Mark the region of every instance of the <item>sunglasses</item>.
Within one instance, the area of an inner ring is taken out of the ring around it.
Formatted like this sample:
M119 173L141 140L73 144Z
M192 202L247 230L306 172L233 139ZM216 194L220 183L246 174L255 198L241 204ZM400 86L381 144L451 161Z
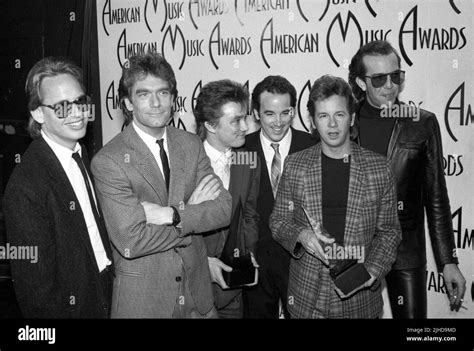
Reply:
M385 85L388 76L390 76L391 81L395 84L399 85L402 84L405 78L405 71L401 70L397 70L395 71L390 73L384 74L378 74L371 76L365 76L366 78L370 78L371 80L372 86L375 88L379 88Z
M43 106L52 109L57 117L61 119L68 117L72 113L73 109L73 105L76 105L77 109L80 113L88 113L92 108L91 103L91 99L88 95L83 95L71 102L66 100L57 103L53 105L40 104L39 106Z

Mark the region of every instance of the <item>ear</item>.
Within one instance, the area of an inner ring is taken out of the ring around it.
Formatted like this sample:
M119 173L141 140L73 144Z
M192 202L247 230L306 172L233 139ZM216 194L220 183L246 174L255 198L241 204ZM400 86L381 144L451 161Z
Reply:
M134 110L133 105L129 98L127 97L125 97L124 100L125 105L128 111L132 111Z
M367 87L366 82L358 77L356 77L356 82L359 87L364 91L368 90L367 89Z
M315 123L314 120L315 117L312 117L310 114L309 116L310 124L312 128L312 131L316 130L317 128Z
M253 115L256 120L260 120L259 114L257 110L255 109L252 110Z
M351 117L351 119L350 126L353 127L354 126L355 118L355 113L353 113Z
M210 133L211 133L215 134L216 130L215 129L215 124L214 126L210 123L206 121L205 123L204 121L204 126L206 130Z
M30 113L32 117L37 123L42 124L44 123L44 115L42 110L39 106L38 108L32 111L30 111Z

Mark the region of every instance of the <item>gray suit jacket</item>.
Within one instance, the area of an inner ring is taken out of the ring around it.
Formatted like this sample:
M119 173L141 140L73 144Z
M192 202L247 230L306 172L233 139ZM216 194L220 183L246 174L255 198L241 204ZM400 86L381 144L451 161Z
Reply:
M232 196L223 188L217 200L204 202L198 205L185 205L201 179L213 171L200 139L195 135L167 126L170 172L170 191L168 195L163 177L157 163L149 149L130 125L99 151L92 162L92 168L107 227L114 249L116 268L112 306L112 317L121 318L171 318L176 303L179 299L181 279L184 273L196 307L202 315L212 310L213 300L206 248L202 236L192 234L220 228L230 223ZM141 204L144 200L164 206L174 205L180 211L182 230L169 226L162 226L147 224L144 210Z

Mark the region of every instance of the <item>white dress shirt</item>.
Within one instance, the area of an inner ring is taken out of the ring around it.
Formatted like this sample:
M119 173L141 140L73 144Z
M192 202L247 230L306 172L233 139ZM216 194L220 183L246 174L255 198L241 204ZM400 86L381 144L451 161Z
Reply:
M226 152L222 152L213 147L206 139L203 143L205 151L211 162L211 165L215 173L221 180L225 189L228 190L230 182L230 167L232 159L232 152L231 148L227 149Z
M82 152L80 144L76 143L74 150L69 149L59 144L51 139L42 131L41 132L42 137L51 148L58 159L70 182L77 198L85 220L89 236L96 260L100 272L104 270L111 262L106 254L96 221L93 214L84 178L79 167L76 162L72 157L72 153L79 152L82 158ZM93 192L95 206L97 206L97 201ZM90 184L93 190L93 185L89 176L88 176Z
M264 135L262 131L260 131L260 140L265 159L266 167L267 165L268 174L271 178L271 171L272 163L275 153L275 151L271 145L273 142L268 139ZM279 152L281 156L281 174L283 173L284 165L285 160L289 153L292 137L292 132L291 127L287 133L279 143Z
M162 175L164 180L165 179L163 171L163 167L160 154L160 147L158 143L156 138L150 135L143 131L136 125L135 121L133 121L132 124L135 130L139 136L143 141L149 149L153 155L158 165ZM166 128L164 128L164 132L162 138L164 141L163 143L166 154L168 158L168 163L170 166L169 157L169 153Z

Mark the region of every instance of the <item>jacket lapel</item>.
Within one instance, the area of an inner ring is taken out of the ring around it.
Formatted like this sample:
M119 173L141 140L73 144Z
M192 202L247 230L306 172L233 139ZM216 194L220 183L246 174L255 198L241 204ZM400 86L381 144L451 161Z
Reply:
M346 214L345 222L344 243L346 245L353 245L357 240L356 236L358 232L358 224L360 215L360 211L363 205L364 191L366 182L363 163L364 162L361 156L361 150L355 143L351 143L351 158L348 195Z
M42 137L39 141L38 154L39 162L47 169L50 177L49 183L56 194L62 194L57 200L63 205L58 210L66 214L71 221L69 230L74 233L78 233L80 238L84 245L92 263L98 271L99 270L85 221L84 214L76 195L67 175L53 151ZM101 223L97 223L98 227Z
M168 203L167 199L168 197L165 181L157 163L153 155L146 145L141 139L134 129L132 125L129 125L124 131L124 137L126 142L133 151L131 155L124 154L124 157L130 156L130 162L134 162L136 159L137 170L144 178L153 189L157 195L160 201L160 205L164 205ZM171 181L173 178L171 175Z
M167 205L169 205L178 203L184 199L185 191L185 180L184 176L185 168L185 153L175 134L173 129L167 127L167 138L169 154L170 172L170 194ZM163 181L163 187L165 184L163 179Z
M321 155L321 145L319 142L315 148L311 158L309 160L310 165L304 179L304 192L303 196L304 198L303 205L313 219L321 223L322 223L322 178ZM307 222L308 227L311 225Z

